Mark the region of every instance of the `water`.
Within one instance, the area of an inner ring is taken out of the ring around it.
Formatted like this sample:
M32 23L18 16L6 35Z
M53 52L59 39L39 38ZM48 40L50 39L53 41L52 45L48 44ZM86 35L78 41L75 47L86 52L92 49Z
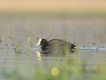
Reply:
M73 61L76 57L77 54L76 53L70 54L67 56L53 56L46 54L41 54L41 49L37 47L36 48L37 39L40 38L44 38L48 40L53 39L60 39L73 43L78 46L78 47L80 50L78 57L77 57L80 64L83 64L85 61L86 67L87 69L91 68L95 69L101 60L100 64L104 64L103 61L106 61L106 48L101 46L105 46L106 44L106 21L105 19L97 18L84 18L60 19L55 19L57 18L51 19L47 19L29 18L0 18L0 39L2 39L2 42L0 42L0 65L6 68L7 69L12 68L10 69L14 69L14 67L19 66L21 67L25 65L30 65L32 69L33 70L37 65L41 65L45 67L46 68L49 66L57 67L53 64L60 65L64 63L66 58L70 58L70 61ZM15 50L12 48L15 48L17 44L21 44L21 52L20 54L16 54ZM28 30L30 31L30 35L29 35L31 42L31 51L29 55L28 50ZM10 45L13 43L14 43L14 45ZM97 51L96 47L97 49L98 47L98 53Z
M101 51L106 51L106 47L75 47L81 50L82 51L98 51L96 50Z
M10 48L1 48L0 51L0 64L4 64L3 65L7 63L11 63L8 65L13 65L13 63L15 64L16 62L20 62L21 64L23 63L27 63L28 59L28 55L30 57L29 59L32 65L34 64L35 65L37 63L39 63L39 61L45 62L45 58L46 60L46 62L52 64L52 62L64 62L66 57L69 57L72 61L76 55L76 53L69 54L68 56L60 56L62 55L58 56L54 56L50 55L51 53L46 54L46 52L43 52L43 55L40 48L39 47L31 48L31 52L29 55L28 51L28 47L21 47L21 54L19 54L19 57L13 48L12 47ZM82 63L88 59L88 61L86 63L88 67L92 67L92 66L94 67L95 65L95 68L98 62L98 60L106 60L105 56L106 57L105 51L106 53L106 48L104 47L99 47L98 50L99 50L96 54L96 47L88 48L87 47L85 48L80 47L81 51L80 49L79 55L80 53L79 58L78 56L80 62ZM57 53L55 52L55 54L61 54L57 52ZM52 53L54 53L53 51Z
M31 51L29 55L28 51L28 47L21 47L21 52L23 53L19 54L16 54L14 49L12 49L4 48L0 49L0 65L5 69L7 70L5 71L12 73L10 72L14 72L15 68L16 67L20 67L18 68L23 69L26 65L27 67L30 66L29 68L31 72L32 71L33 72L38 65L42 67L46 70L47 70L54 67L54 68L65 63L66 58L69 58L71 63L75 58L77 58L78 61L80 65L83 64L81 65L85 64L86 65L85 68L88 69L93 69L95 70L98 66L99 62L98 62L100 59L101 63L101 64L105 64L101 61L104 60L102 61L106 61L106 53L104 52L106 52L105 50L106 50L106 48L100 48L99 49L99 50L98 53L95 52L95 48L89 49L85 49L85 50L81 48L82 49L80 53L78 55L80 56L76 57L77 53L76 55L76 53L69 54L68 56L52 56L48 54L50 54L52 53L46 54L41 55L43 54L40 51L42 50L38 47L35 47L31 48ZM79 76L81 77L77 79L83 80L84 79L86 80L91 78L92 80L93 75L96 75L92 72L86 72L88 73L84 74L84 76ZM0 77L1 78L5 80L5 77L1 76ZM69 79L71 80L71 79L76 80L76 78L71 78ZM2 72L0 74L3 75ZM101 49L102 49L101 51L100 49ZM59 54L58 52L57 54ZM33 79L33 76L32 77Z

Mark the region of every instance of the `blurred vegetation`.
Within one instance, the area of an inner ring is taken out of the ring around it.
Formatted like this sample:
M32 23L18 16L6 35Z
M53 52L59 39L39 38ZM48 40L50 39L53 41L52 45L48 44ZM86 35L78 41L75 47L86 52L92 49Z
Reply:
M5 80L101 80L99 79L104 80L106 80L106 66L105 61L101 61L104 63L102 65L99 60L97 67L94 69L90 68L88 69L86 65L87 61L87 59L84 63L80 63L79 61L80 51L78 48L75 53L75 55L73 59L72 59L69 57L65 57L65 61L62 63L51 63L51 65L47 65L47 64L44 66L42 61L39 61L36 67L32 67L30 64L29 59L27 59L29 63L27 64L21 65L23 64L17 63L14 68L13 68L7 67L9 68L2 67L2 64L0 67L0 79ZM21 56L18 56L18 60L19 58ZM67 54L67 51L66 52Z
M31 17L46 18L77 18L75 17L82 18L91 18L95 17L106 18L106 11L91 11L93 10L89 11L90 10L86 11L88 10L84 11L83 10L81 11L71 11L64 10L60 11L55 11L57 12L53 11L45 11L47 12L43 11L34 11L30 12L20 11L9 12L5 13L6 12L0 12L1 17L8 17L6 18L11 17L9 18L14 17L21 17L19 18L26 17Z

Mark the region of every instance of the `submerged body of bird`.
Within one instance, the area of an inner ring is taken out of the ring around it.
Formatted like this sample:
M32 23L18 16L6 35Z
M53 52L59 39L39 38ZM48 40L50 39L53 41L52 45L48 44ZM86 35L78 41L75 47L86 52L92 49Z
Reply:
M53 39L48 41L45 39L39 39L39 40L37 44L37 45L41 45L42 52L46 51L44 52L49 53L50 53L53 55L63 55L69 53L74 53L76 45L75 47L75 45L65 41L58 39ZM52 54L52 53L53 53L54 54Z

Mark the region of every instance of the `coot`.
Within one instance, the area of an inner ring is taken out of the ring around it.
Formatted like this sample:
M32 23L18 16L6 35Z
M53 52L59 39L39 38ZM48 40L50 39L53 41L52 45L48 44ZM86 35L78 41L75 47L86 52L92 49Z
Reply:
M75 45L63 40L57 39L53 39L48 41L45 39L39 39L37 44L35 45L41 45L42 51L45 51L46 53L46 51L50 53L52 52L53 54L53 52L56 53L54 52L58 53L62 52L63 53L69 52L74 53L75 52L75 48L76 46Z

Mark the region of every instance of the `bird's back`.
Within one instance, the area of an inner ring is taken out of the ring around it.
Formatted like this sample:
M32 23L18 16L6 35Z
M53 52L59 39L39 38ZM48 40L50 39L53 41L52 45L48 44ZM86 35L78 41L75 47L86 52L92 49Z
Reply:
M58 39L53 39L49 41L48 42L49 46L51 46L56 45L62 47L60 46L65 46L70 45L71 47L72 44L68 42Z
M72 52L72 48L75 48L72 46L74 45L70 43L59 39L53 39L49 41L48 42L49 46L48 44L49 51L53 51L62 52L66 52L67 51Z

